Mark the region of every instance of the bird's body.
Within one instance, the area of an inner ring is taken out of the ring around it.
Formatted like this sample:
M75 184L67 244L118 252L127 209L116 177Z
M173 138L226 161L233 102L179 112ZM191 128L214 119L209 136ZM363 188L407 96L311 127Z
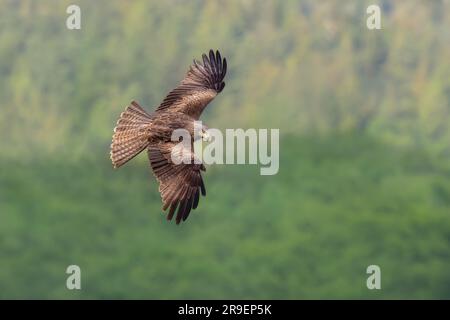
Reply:
M177 224L188 217L191 210L197 207L200 195L207 195L200 171L204 172L205 168L195 156L192 149L178 151L176 142L172 141L172 132L177 129L184 129L188 131L191 137L191 143L195 142L194 121L198 120L204 109L225 86L223 81L227 68L226 59L222 59L219 52L214 53L211 49L209 57L204 54L202 64L195 60L187 74L178 87L171 91L156 110L149 115L137 102L133 101L121 115L114 130L110 154L114 168L118 168L146 149L153 172L160 184L159 190L163 201L163 210L170 208L167 218L171 220L177 210L176 220ZM172 159L173 150L183 153L183 157L187 156L192 162L175 163Z
M155 112L152 116L152 121L144 127L148 128L149 134L149 140L150 144L157 143L166 142L170 142L173 130L182 128L186 130L190 133L191 137L194 137L194 121L195 121L192 117L180 112L172 112L163 111L159 112Z

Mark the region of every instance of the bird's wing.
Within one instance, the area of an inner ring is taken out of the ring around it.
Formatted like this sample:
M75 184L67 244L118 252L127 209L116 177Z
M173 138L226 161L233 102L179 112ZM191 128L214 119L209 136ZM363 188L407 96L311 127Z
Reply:
M186 75L178 87L170 92L157 109L157 111L162 110L178 111L187 114L195 119L199 118L203 110L207 105L216 95L222 91L225 85L224 79L227 69L227 63L226 59L221 57L219 51L214 52L210 49L209 57L205 54L202 55L203 62L194 61Z
M171 154L171 150L175 145L169 144L161 144L153 146L149 146L148 151L148 155L153 172L159 183L159 190L163 203L163 211L170 207L167 219L171 220L175 213L178 207L176 218L176 223L179 224L181 220L186 220L190 213L191 209L196 209L200 198L200 192L204 197L206 193L200 170L206 170L202 164L190 163L184 163L176 164L172 161ZM190 158L194 155L190 153L186 155Z

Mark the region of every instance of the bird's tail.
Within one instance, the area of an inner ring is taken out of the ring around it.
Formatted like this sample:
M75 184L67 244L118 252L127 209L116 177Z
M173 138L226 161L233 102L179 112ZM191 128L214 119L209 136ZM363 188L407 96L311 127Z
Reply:
M137 102L133 101L128 105L125 111L121 113L120 117L114 130L110 153L110 157L114 168L118 168L133 158L148 146L149 142L149 125L152 121L152 118Z

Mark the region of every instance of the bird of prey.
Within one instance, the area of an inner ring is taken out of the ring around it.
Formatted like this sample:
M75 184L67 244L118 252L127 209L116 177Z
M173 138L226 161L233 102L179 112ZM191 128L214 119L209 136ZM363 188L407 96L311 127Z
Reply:
M225 87L224 79L227 69L227 60L221 57L219 51L210 50L208 55L202 54L202 62L194 60L185 77L177 87L171 91L153 113L147 113L137 102L132 101L121 114L114 130L110 153L110 157L114 168L118 168L146 149L152 170L159 183L159 190L163 204L163 211L169 210L167 219L171 221L176 211L176 223L186 220L192 209L196 209L201 194L205 197L206 191L202 177L201 171L205 171L205 167L195 156L193 150L188 155L192 161L177 163L172 161L171 154L177 143L170 140L174 129L186 129L192 137L191 146L196 138L207 138L207 127L203 126L199 137L194 132L194 121L198 120L204 109Z

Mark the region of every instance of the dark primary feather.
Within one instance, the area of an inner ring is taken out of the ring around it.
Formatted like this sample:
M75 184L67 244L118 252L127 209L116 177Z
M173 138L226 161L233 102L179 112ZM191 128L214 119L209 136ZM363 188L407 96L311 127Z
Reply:
M176 165L171 162L170 155L171 147L166 144L158 146L149 146L148 153L150 164L155 176L160 184L159 190L162 198L164 211L170 207L167 219L171 220L176 212L176 223L179 224L182 220L186 220L192 209L196 209L198 205L200 193L205 196L206 192L200 172L202 165L198 164L180 164Z
M222 91L225 86L224 78L227 70L227 63L226 59L221 57L219 51L215 52L210 49L209 56L202 54L202 62L194 60L181 84L169 93L157 109L157 111L171 110L181 112L190 115L196 119L198 118L205 107L216 95Z

